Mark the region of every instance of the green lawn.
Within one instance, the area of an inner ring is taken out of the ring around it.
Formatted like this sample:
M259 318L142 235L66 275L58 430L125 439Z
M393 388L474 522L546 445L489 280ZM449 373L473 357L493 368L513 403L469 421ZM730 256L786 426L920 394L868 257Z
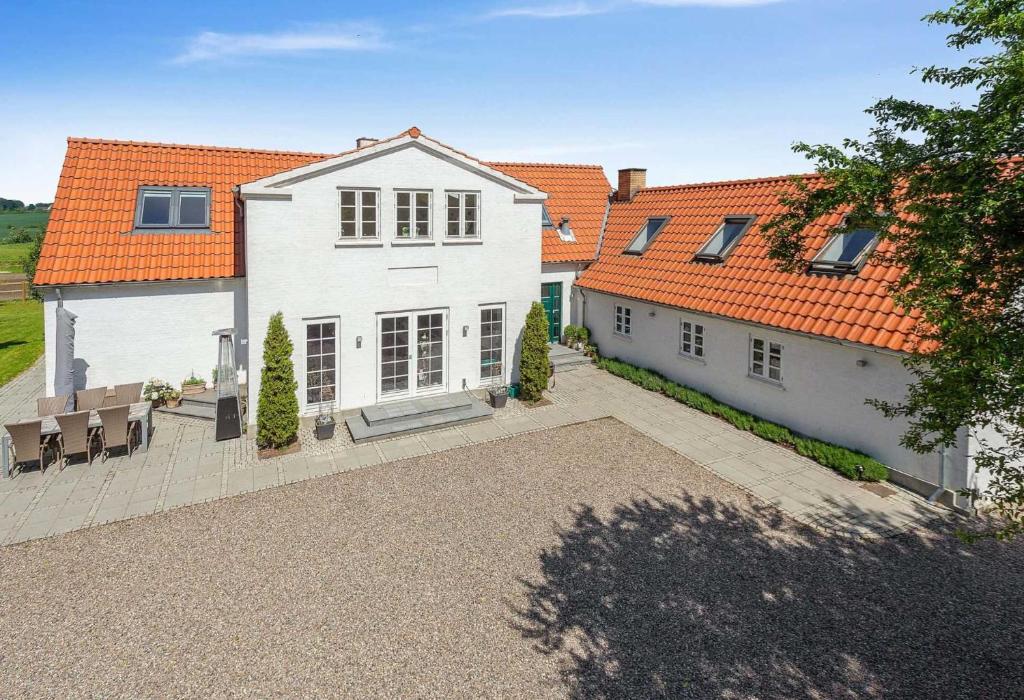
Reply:
M23 272L23 261L28 255L32 246L32 243L6 244L0 241L0 272Z
M42 304L36 300L0 302L0 386L5 384L33 363L43 353L43 319Z

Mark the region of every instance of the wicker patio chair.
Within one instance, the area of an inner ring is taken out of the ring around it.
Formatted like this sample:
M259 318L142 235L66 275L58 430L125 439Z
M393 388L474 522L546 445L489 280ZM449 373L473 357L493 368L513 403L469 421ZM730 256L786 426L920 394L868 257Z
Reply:
M141 401L142 390L144 385L141 381L137 383L121 384L114 386L116 397L116 405L130 405Z
M44 417L66 413L70 397L69 395L59 395L57 396L41 398L37 399L37 416Z
M42 420L34 420L4 425L4 427L12 439L11 447L13 454L11 462L12 470L20 464L38 462L41 471L45 471L44 453L50 445L50 436L43 437L41 432Z
M102 426L100 430L100 435L102 443L102 459L106 459L111 448L118 447L126 447L130 459L132 453L132 439L133 434L140 438L139 431L140 423L136 421L129 421L130 405L125 405L99 409L98 412Z
M81 390L76 392L76 407L78 411L88 411L95 410L102 407L107 391L107 387L100 387L91 389Z
M92 463L92 441L93 433L89 428L90 410L55 416L60 430L58 439L59 459L62 468L66 465L70 455L85 454L89 463Z

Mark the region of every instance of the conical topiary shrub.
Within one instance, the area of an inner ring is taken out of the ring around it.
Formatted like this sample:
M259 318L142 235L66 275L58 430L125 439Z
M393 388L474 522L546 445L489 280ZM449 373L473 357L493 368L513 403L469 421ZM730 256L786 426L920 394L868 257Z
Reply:
M534 301L527 316L523 335L520 365L520 396L522 400L533 402L541 399L543 390L547 387L550 370L548 336L548 321L543 305Z
M296 394L297 386L292 359L293 345L283 323L282 313L278 312L270 318L267 335L264 342L263 363L257 413L257 445L264 449L277 449L290 445L297 439L299 424L299 408Z

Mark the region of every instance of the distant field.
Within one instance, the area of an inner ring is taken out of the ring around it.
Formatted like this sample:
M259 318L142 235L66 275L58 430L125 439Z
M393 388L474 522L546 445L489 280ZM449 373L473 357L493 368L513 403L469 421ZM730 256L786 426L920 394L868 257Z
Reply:
M7 212L0 212L0 243L8 235L8 231L10 226L17 228L36 228L40 230L44 230L48 221L49 211L32 211L30 212L15 213Z
M0 387L32 364L43 352L43 323L42 304L33 300L0 302Z
M23 272L22 262L28 255L32 246L32 243L10 244L4 244L0 241L0 272Z

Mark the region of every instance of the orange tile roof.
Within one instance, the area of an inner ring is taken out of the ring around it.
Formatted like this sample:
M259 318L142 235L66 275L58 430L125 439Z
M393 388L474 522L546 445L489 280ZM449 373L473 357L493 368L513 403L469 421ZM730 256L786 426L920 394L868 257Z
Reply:
M576 242L563 242L556 229L542 229L542 261L547 263L560 262L581 262L594 260L611 188L601 166L592 165L493 162L485 164L549 194L546 205L553 224L557 227L562 217L568 217Z
M36 285L218 278L244 275L244 245L234 209L234 186L332 156L321 154L74 138L70 138L35 278ZM176 233L132 234L137 192L140 185L204 186L212 188L211 233Z
M598 260L583 273L577 284L583 288L708 314L897 351L911 351L917 339L912 332L920 315L915 312L907 314L897 309L885 289L901 274L898 269L870 259L858 275L833 276L820 274L779 272L767 255L767 246L759 228L783 208L778 193L794 188L787 177L641 189L630 202L613 202ZM728 215L756 215L756 220L722 264L695 262L693 257ZM670 220L641 256L623 253L649 216L671 216ZM810 252L818 252L830 236L827 228L841 222L842 212L816 221L807 231ZM817 176L803 176L813 184Z

